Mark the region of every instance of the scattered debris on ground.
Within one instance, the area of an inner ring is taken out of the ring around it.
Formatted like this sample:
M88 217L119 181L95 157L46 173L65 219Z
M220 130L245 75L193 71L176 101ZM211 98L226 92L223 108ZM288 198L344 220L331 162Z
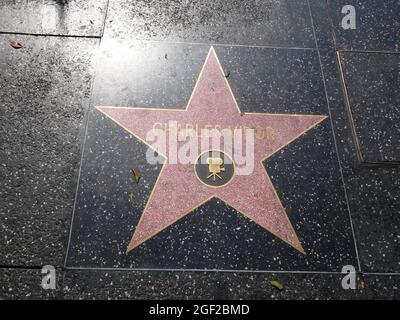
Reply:
M280 282L276 280L271 280L270 283L271 285L281 291L282 290L284 289L284 285Z
M134 193L135 192L131 192L129 196L129 201L133 206L135 203L136 197Z
M137 184L138 184L141 178L141 176L139 172L134 170L135 169L130 168L132 175L134 178Z
M9 43L10 41L10 46L14 48L14 49L18 49L23 48L23 45L17 41L15 40L10 40Z
M359 289L365 289L366 285L365 281L365 277L363 273L360 273L359 280Z

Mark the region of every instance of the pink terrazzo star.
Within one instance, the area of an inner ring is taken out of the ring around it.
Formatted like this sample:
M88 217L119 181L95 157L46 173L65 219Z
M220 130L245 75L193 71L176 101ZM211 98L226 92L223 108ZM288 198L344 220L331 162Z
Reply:
M214 197L219 198L245 216L304 254L303 248L288 218L262 162L264 160L324 120L327 116L315 115L291 115L251 113L241 113L213 48L211 48L186 109L153 109L98 106L97 109L135 136L145 142L147 133L153 128L155 123L168 123L172 121L195 124L201 127L212 125L222 129L243 126L250 128L262 128L266 126L275 133L271 139L254 139L254 171L249 175L235 175L229 183L218 188L209 186L201 182L196 176L193 164L171 164L166 160L128 247L128 252L140 245L145 241L193 211L197 207ZM206 150L199 149L199 154Z

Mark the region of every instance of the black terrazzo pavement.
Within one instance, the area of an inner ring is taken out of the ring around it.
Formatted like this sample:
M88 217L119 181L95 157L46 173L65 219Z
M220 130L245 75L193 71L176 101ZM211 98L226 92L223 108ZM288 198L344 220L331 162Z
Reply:
M388 299L395 300L399 299L398 290L400 283L400 276L369 275L365 277L365 289L343 290L341 286L341 275L335 274L312 274L248 273L206 272L161 272L139 271L128 272L124 271L102 271L74 270L68 271L56 270L56 274L59 280L56 290L42 290L38 283L41 279L40 270L32 269L13 269L1 268L0 273L0 294L3 299L13 299L17 297L21 299L119 299L123 300L140 299L152 299L156 300L167 299L196 299L203 300L226 299L285 300L293 299L298 300L314 299L318 300L333 299L347 300L352 299ZM280 291L270 285L270 280L277 280L285 284L285 289Z
M173 1L163 0L141 0L133 2L127 1L110 0L104 33L105 37L118 38L129 38L164 41L180 41L202 43L213 43L299 47L315 47L313 32L307 1L289 0L275 0L261 1L255 0L245 1L235 0L227 1L223 0L209 1L196 0L192 1L180 0Z
M101 36L103 32L104 22L108 0L89 0L84 1L78 0L44 0L40 1L34 0L2 0L0 3L0 31L7 33L20 33L50 35L87 36Z
M393 51L398 52L400 48L400 21L399 17L400 3L396 0L375 1L353 0L328 0L334 34L338 49L343 50L350 50ZM344 16L341 12L343 6L350 5L355 6L356 12L356 30L344 30L341 26L341 21Z
M1 73L0 82L1 138L0 151L1 171L0 188L1 201L0 246L0 264L12 266L39 266L45 264L61 265L65 255L66 241L76 185L80 156L81 144L79 136L83 136L85 113L89 105L91 82L94 71L92 61L98 40L90 39L18 36L18 40L24 45L24 49L16 50L7 44L12 35L0 35L0 67Z
M4 1L0 6L0 77L0 231L0 298L113 299L177 298L184 299L398 299L400 263L400 176L398 139L399 97L396 89L400 70L398 55L398 1L285 0L241 1L139 1L134 5L129 1L49 1L36 6L29 2ZM147 243L145 249L136 253L136 259L123 258L124 242L136 224L131 213L139 213L160 169L148 165L143 158L144 146L93 110L94 105L173 107L185 105L210 44L215 46L239 104L246 111L328 114L329 119L266 162L271 178L308 253L307 259L294 254L266 232L261 232L220 201L213 200L198 209L200 214L189 216ZM68 237L78 179L79 165L84 139L86 143L83 156L80 187L95 188L96 194L113 197L114 202L104 201L102 208L118 207L117 214L96 215L89 210L87 216L76 213L93 204L93 200L78 197L70 243ZM365 274L366 289L342 290L340 270L344 264L352 264ZM358 29L347 31L340 29L341 6L353 3L358 13ZM40 268L48 263L57 267L57 289L42 291ZM168 269L230 269L269 270L273 272L128 271L125 267ZM133 161L141 167L143 179L139 185L129 184L127 168ZM278 291L268 283L276 278L286 285L284 291ZM9 39L17 39L25 47L17 51L9 46ZM134 189L139 199L133 208L127 198ZM72 270L64 267L107 268L110 270ZM360 161L359 152L375 165L369 166ZM356 112L353 123L357 136L352 129L349 107ZM267 243L272 255L258 248ZM232 246L218 247L229 240ZM239 230L231 235L232 225ZM69 255L64 266L68 243ZM356 137L362 142L357 148Z
M373 163L400 164L400 114L399 110L400 100L400 94L398 89L400 86L400 79L399 75L400 65L400 54L361 53L343 52L340 55L340 62L342 66L344 83L347 92L349 113L353 123L355 141L358 141L358 147L362 162L369 163Z

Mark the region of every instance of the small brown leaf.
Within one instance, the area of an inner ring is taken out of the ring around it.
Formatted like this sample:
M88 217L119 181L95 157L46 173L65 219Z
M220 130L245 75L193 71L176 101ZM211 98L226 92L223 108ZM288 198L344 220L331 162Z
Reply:
M360 275L359 284L359 289L365 289L366 286L364 274L361 273Z
M384 32L383 36L384 34L384 37L388 38L391 34L390 32Z
M281 291L282 290L284 289L284 285L283 284L276 280L272 280L271 282L270 280L270 284L274 287Z
M10 40L9 43L10 41L10 47L11 45L14 49L18 49L23 48L23 45L15 40Z
M133 205L134 205L136 198L134 193L132 191L129 196L129 202Z
M135 169L130 168L132 175L134 178L137 184L138 184L141 178L141 176L139 172L134 170Z

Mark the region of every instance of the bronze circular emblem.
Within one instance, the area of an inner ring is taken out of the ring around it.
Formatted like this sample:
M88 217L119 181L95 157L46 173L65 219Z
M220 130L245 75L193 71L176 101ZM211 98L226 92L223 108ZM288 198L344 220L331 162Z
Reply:
M209 150L200 154L195 164L195 169L196 175L200 181L208 186L213 187L221 187L229 183L232 179L235 171L235 167L232 159L227 155L223 152L218 150Z

